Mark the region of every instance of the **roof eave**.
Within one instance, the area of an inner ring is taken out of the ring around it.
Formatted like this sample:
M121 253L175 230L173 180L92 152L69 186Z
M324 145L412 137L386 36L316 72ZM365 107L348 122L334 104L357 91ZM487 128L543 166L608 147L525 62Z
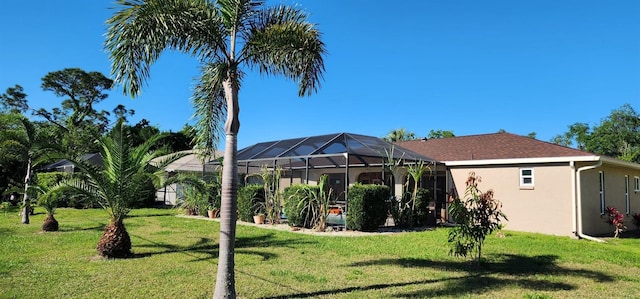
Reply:
M495 159L475 160L444 161L441 161L447 166L468 166L491 165L521 164L545 164L550 163L575 162L590 162L599 161L602 156L590 155L588 156L578 156L556 157L528 158Z

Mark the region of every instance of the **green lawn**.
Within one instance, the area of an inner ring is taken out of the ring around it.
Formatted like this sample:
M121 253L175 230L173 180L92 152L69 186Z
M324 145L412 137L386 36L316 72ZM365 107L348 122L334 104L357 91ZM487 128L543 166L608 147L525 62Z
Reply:
M507 231L504 238L490 235L485 244L485 263L479 272L472 261L448 256L447 229L441 228L430 231L354 237L316 236L238 225L236 248L236 285L239 298L378 298L382 297L495 298L640 298L640 239L621 239L602 244L589 241ZM210 298L214 284L217 258L218 222L176 217L177 211L168 209L146 209L133 211L125 224L131 236L135 257L121 260L103 260L96 257L95 247L108 218L103 210L59 209L56 217L60 223L61 232L41 233L40 227L44 217L43 210L37 208L30 225L21 225L17 211L0 211L0 298Z

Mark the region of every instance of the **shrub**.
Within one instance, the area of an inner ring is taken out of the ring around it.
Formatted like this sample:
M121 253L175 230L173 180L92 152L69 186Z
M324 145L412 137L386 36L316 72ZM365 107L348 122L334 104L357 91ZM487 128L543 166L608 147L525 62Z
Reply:
M265 201L264 194L264 189L262 185L249 185L239 188L238 193L238 216L240 220L247 222L253 222L253 217L256 213L256 209L260 206L264 206Z
M348 195L347 216L346 225L348 229L364 231L375 231L386 221L387 215L387 206L386 201L390 195L390 191L389 187L382 185L363 185L358 183L350 187Z
M627 227L624 224L624 215L618 211L615 207L607 207L606 212L608 216L608 218L606 222L610 225L614 227L614 238L618 238L620 233Z
M310 213L310 209L304 209L307 205L309 192L317 192L318 188L317 186L312 186L304 184L296 184L284 189L284 211L287 218L287 221L290 226L297 227L311 228L313 225Z
M466 183L465 197L462 201L459 197L454 199L449 208L450 215L458 225L451 230L449 234L448 241L451 245L450 254L466 257L469 252L477 251L477 265L480 266L482 249L483 244L487 236L495 230L500 229L502 220L507 220L506 215L501 212L501 203L497 200L493 198L493 191L489 190L483 193L478 188L478 184L482 179L473 172L471 172Z
M640 213L635 213L632 215L634 226L635 224L638 229L639 231L640 229Z
M87 197L76 190L72 188L63 188L58 195L57 204L58 207L70 207L79 209L86 208L97 208L99 205L90 201ZM57 185L65 179L69 177L69 174L62 172L48 172L44 173L35 173L35 183L45 189L49 189ZM155 188L154 192L153 196L155 196Z
M393 199L391 200L389 209L393 217L395 226L403 228L411 227L410 222L411 204L411 194L407 193L401 200ZM424 226L428 224L428 213L429 215L428 206L430 201L432 200L430 196L429 190L422 188L418 188L415 205L415 209L413 212L413 226Z

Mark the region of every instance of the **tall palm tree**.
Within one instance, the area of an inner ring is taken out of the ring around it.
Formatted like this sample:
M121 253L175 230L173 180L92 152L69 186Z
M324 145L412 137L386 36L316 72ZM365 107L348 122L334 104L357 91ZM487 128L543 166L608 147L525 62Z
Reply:
M29 214L31 213L30 200L28 192L32 179L32 170L46 155L51 149L50 145L42 138L40 132L32 122L21 114L9 113L11 114L0 114L0 150L1 153L5 158L10 157L24 161L25 172L22 214L22 224L30 224Z
M75 165L79 173L56 187L59 188L72 187L99 204L109 213L109 223L106 227L97 246L98 255L109 258L120 258L129 256L131 252L131 242L123 221L130 211L133 205L145 197L144 193L156 191L148 189L148 180L152 180L158 188L164 177L164 167L181 156L177 154L168 156L160 160L152 160L165 153L161 150L152 150L152 148L164 135L158 134L148 139L141 145L134 147L127 140L125 123L120 119L110 134L99 139L100 153L103 159L102 165L97 165L89 161L81 159L69 158Z
M325 46L315 25L308 22L306 13L296 7L285 6L265 7L264 1L242 0L120 0L121 9L109 19L106 46L112 60L112 73L117 81L123 83L125 93L135 96L149 76L150 67L167 48L184 52L196 57L203 63L202 74L196 87L193 100L196 111L198 133L197 142L207 148L212 148L217 141L221 120L225 119L223 129L226 136L222 182L221 227L220 232L218 269L214 297L235 297L234 261L235 229L237 202L237 137L240 125L238 95L243 75L241 65L268 75L282 75L299 83L298 96L311 95L319 86L324 69Z

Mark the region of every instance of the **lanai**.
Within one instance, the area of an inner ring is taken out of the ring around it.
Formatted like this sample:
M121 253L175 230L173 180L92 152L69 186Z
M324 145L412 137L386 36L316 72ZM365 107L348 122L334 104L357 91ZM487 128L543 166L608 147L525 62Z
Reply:
M421 155L396 145L386 142L380 138L350 133L331 134L264 142L258 143L238 151L238 164L239 172L246 174L258 172L260 167L265 166L271 168L278 166L282 168L285 173L282 178L289 178L290 183L300 182L307 183L316 180L320 171L344 174L344 182L340 182L344 189L344 203L346 204L349 184L356 182L355 178L351 177L357 169L379 172L383 177L392 175L384 172L384 164L391 156L396 161L402 161L402 165L423 161L427 163L437 163L433 159ZM396 191L402 183L401 178L396 184Z

